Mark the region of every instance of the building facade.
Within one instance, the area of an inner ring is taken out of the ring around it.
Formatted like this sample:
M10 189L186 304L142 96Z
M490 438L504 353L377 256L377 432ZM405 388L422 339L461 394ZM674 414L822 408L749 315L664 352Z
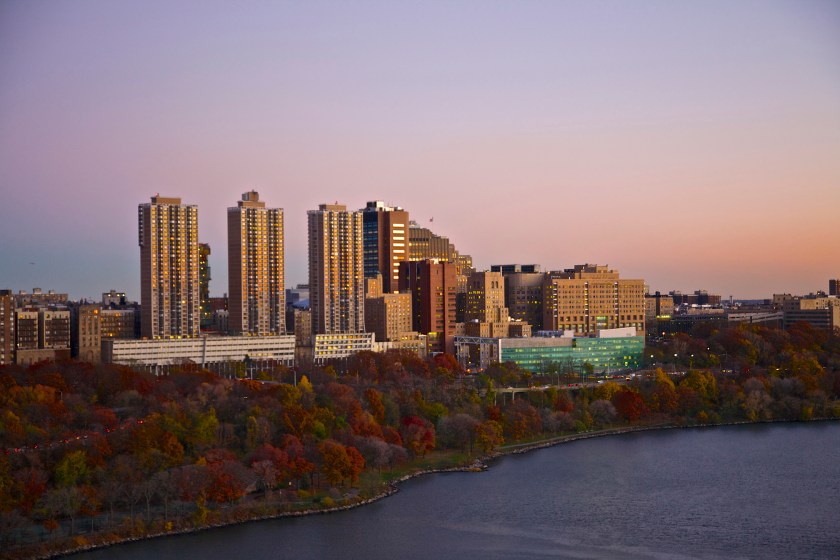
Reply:
M200 324L200 330L210 329L212 322L212 309L210 303L210 290L209 285L212 278L209 262L209 257L211 253L210 245L206 243L199 243L199 294L201 311Z
M630 327L634 327L638 335L643 336L645 332L645 320L644 279L620 279L617 271L610 270L607 266L585 264L557 273L551 273L546 276L543 286L543 329L549 331L572 330L578 336L596 335L600 330Z
M537 269L533 271L522 271L516 270L502 273L505 281L505 305L508 309L510 318L530 324L534 330L542 330L543 314L543 282L545 275L539 271L538 265L529 265Z
M399 263L409 260L409 216L408 212L398 207L390 207L379 201L368 202L362 211L363 217L363 246L364 274L365 278L374 278L381 274L382 280L382 289L384 293L392 293L397 291L399 277Z
M798 322L804 322L810 324L813 328L833 332L840 332L840 298L812 295L801 297L792 297L784 300L782 306L784 317L784 324L785 330Z
M5 365L14 363L15 335L15 302L10 290L0 290L0 365Z
M602 337L575 337L571 336L511 338L477 337L457 337L456 344L459 359L464 366L475 365L482 369L494 362L513 362L524 369L533 373L582 373L588 363L595 373L605 373L638 368L643 364L644 336L628 336L627 329L606 331Z
M364 333L364 279L363 256L363 221L362 212L348 212L346 206L337 204L321 204L319 210L308 211L309 280L310 302L313 334Z
M139 204L138 211L139 244L141 252L141 336L152 339L190 337L199 335L200 323L200 275L198 237L198 216L196 205L183 205L180 198L156 196L151 198L151 203Z
M259 200L259 195L255 190L244 194L236 207L228 208L229 327L233 333L260 336L285 333L284 230L283 209L266 209L266 204Z
M41 308L30 307L15 309L15 350L14 355L15 363L22 365L27 365L44 360L53 360L69 358L71 353L70 334L70 311L66 309L54 308Z
M365 313L366 331L374 333L376 342L395 342L403 339L410 333L417 335L413 332L412 311L412 296L410 292L403 293L388 293L365 298Z
M232 336L204 336L192 338L160 340L131 340L109 339L103 341L103 361L156 371L161 371L171 367L192 364L222 373L231 373L236 370L230 366L247 362L277 363L290 366L294 364L295 344L293 335L254 337Z
M410 292L412 300L412 330L427 336L430 352L454 352L454 340L456 325L456 306L457 282L456 265L452 263L428 260L426 261L401 263L400 270L399 288L401 292Z

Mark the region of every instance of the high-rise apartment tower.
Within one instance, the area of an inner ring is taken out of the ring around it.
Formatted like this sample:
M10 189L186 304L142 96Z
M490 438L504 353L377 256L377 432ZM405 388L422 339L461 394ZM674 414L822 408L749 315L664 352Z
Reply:
M285 334L284 234L283 209L268 209L255 190L243 194L237 207L228 208L229 321L231 332L253 335Z
M320 204L318 210L308 211L309 276L311 320L313 334L364 333L364 306L363 221L362 212L348 212L346 206L337 204Z
M138 208L139 243L141 254L141 336L148 338L172 338L197 336L199 332L200 316L198 228L197 209L196 205L183 205L180 198L156 196L151 198L151 203L140 204Z

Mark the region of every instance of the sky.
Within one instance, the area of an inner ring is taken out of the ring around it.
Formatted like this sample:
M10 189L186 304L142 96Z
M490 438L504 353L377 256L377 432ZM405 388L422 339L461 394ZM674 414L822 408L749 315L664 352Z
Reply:
M547 271L584 263L608 264L625 278L644 278L654 291L705 289L725 297L754 298L827 290L828 279L840 276L840 2L824 0L594 1L233 1L84 0L49 2L6 0L0 3L0 288L54 290L92 299L113 288L139 300L137 206L158 192L199 206L199 239L211 245L212 295L227 293L226 210L253 188L269 206L285 209L286 286L307 282L306 212L330 201L357 209L374 199L405 208L416 221L447 237L481 269L504 263L540 264Z

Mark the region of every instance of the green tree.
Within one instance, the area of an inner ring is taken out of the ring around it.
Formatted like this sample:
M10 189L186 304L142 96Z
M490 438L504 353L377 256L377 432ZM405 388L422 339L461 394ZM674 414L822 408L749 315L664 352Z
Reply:
M66 455L56 464L55 471L55 476L56 486L61 487L72 487L76 486L85 480L89 474L89 470L87 462L87 456L84 450L71 451Z

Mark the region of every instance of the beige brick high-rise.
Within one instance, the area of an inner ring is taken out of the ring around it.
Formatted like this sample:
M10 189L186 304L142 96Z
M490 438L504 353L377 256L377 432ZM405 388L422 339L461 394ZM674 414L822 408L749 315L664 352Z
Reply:
M309 276L312 334L337 334L365 332L364 311L363 225L362 212L348 212L345 205L333 204L320 204L318 210L308 211Z
M505 280L501 272L488 271L478 272L472 273L469 277L467 287L467 297L465 315L465 335L470 336L493 337L506 337L511 336L511 326L515 324L519 327L518 334L525 336L530 336L531 330L530 325L521 322L515 323L511 321L508 309L505 305Z
M140 204L138 208L139 243L141 251L141 336L150 339L190 337L199 335L200 320L198 224L197 206L181 204L181 198L156 196L151 198L151 203Z
M607 266L585 264L560 272L546 275L543 290L544 314L542 327L546 330L573 330L577 336L585 336L597 334L599 330L627 327L634 327L639 335L644 335L645 305L644 292L644 279L620 279L617 271L610 270Z
M365 311L366 331L375 333L375 338L377 342L390 341L399 341L408 333L413 332L412 309L412 296L411 292L382 294L365 298Z
M284 244L284 218L282 209L268 209L255 190L244 194L236 207L228 208L229 322L230 330L235 333L254 335L284 334L286 330L285 319Z

